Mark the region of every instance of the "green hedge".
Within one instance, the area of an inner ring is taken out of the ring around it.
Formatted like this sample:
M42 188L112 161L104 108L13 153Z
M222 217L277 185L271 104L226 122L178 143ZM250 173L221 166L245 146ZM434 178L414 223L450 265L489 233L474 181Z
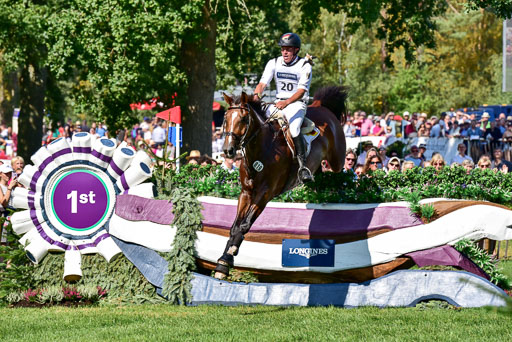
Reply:
M81 263L82 279L72 286L79 287L100 287L108 293L101 302L119 304L130 303L163 302L162 298L157 295L154 288L139 271L125 256L121 254L108 264L101 255L96 254L92 255L82 255ZM69 287L70 285L62 279L64 264L64 253L50 253L37 265L32 264L27 257L22 245L18 243L19 237L13 232L10 223L6 227L9 244L0 246L0 292L0 303L5 302L9 294L22 292L31 289L35 290L53 287ZM0 222L4 221L3 217Z
M316 173L314 182L296 188L274 199L274 201L316 203L377 203L407 200L412 193L421 198L430 198L441 197L459 199L485 200L496 203L505 204L510 204L512 197L512 173L506 174L489 170L475 169L468 175L463 167L447 167L438 173L431 167L426 168L415 168L404 173L394 171L387 174L383 170L378 170L369 177L364 176L355 181L352 174L342 173ZM219 167L195 167L186 165L178 175L173 171L162 180L156 171L154 180L161 194L169 194L170 190L176 187L185 187L191 189L194 194L230 198L237 198L240 192L240 185L238 172L229 173Z

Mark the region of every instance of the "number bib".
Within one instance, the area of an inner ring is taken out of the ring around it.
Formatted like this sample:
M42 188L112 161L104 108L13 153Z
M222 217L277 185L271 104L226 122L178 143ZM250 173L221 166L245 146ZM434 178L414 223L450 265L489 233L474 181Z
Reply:
M276 79L277 88L279 88L278 95L284 95L283 98L289 98L297 91L299 78L296 74L284 72L276 72L275 80ZM289 94L289 97L284 94Z
M311 65L305 62L305 58L299 58L293 65L286 65L283 61L283 57L279 57L268 62L263 73L260 83L269 84L273 78L275 79L277 92L276 97L279 99L288 99L300 89L304 89L305 93L302 100L307 100L309 96L309 89L311 81Z

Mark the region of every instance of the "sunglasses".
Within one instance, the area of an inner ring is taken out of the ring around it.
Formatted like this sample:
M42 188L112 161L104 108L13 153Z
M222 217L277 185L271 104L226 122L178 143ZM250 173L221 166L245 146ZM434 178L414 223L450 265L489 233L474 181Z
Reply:
M354 161L357 159L353 158L346 158L347 161Z
M431 165L436 166L444 166L444 163L438 162L440 163L434 163Z
M380 164L380 162L370 162L371 165L375 165Z
M400 165L397 163L389 163L389 165L394 167L398 167Z
M413 153L419 152L419 150L411 150L412 154Z
M482 164L481 167L484 168L490 168L490 164Z

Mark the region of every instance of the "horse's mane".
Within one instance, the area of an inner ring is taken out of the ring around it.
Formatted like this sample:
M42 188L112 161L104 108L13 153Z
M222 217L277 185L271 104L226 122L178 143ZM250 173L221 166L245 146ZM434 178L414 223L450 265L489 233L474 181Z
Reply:
M314 101L320 101L322 106L328 108L336 117L339 120L344 124L346 120L346 102L348 94L348 88L343 86L327 86L322 88L315 92L314 97Z
M249 105L256 113L262 120L266 120L266 116L265 111L263 107L263 103L259 100L253 100L253 96L249 94L249 99L248 103ZM241 95L237 95L233 96L233 102L236 104L241 104Z

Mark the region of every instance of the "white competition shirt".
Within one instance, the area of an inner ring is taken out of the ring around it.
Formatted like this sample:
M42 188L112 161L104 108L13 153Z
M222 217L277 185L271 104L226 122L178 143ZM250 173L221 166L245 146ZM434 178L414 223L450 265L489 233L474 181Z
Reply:
M269 61L266 66L260 82L269 85L273 78L275 77L277 93L276 97L279 99L288 99L299 89L304 89L305 93L302 99L307 102L309 95L309 90L311 82L311 75L312 69L311 65L303 58L296 57L296 60L289 65L289 66L284 63L282 55Z

